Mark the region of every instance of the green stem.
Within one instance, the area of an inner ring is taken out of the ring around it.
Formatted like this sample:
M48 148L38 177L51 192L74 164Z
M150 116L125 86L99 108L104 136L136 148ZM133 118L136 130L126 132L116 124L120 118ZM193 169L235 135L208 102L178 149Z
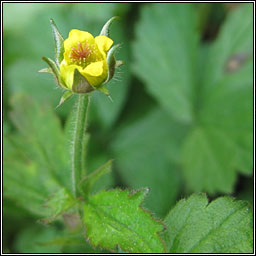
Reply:
M82 177L81 177L83 165L83 155L85 139L86 131L88 107L89 103L89 95L87 94L80 94L79 96L78 94L78 99L76 111L75 123L73 140L72 157L72 181L73 193L75 197L78 197L79 195L78 189L78 185Z

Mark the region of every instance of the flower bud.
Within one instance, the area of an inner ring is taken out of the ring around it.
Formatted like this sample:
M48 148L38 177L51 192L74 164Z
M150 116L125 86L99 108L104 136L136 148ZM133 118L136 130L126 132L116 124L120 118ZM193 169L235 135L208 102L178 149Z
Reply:
M52 19L50 20L54 37L55 45L55 62L49 58L43 57L43 59L50 67L43 69L38 72L45 72L53 74L58 86L68 91L64 93L59 104L60 105L65 102L65 100L71 97L73 93L88 93L95 90L98 90L109 96L108 90L106 87L106 83L110 81L114 75L116 67L122 65L123 61L116 61L114 55L119 46L119 45L113 46L113 40L109 38L109 28L113 21L117 17L112 17L103 27L99 36L93 37L89 32L73 29L69 33L68 39L64 40Z

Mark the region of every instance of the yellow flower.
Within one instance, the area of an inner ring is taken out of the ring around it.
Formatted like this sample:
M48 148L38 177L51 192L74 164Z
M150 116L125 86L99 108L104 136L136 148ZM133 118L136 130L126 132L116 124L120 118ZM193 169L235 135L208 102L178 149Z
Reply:
M89 93L96 90L110 97L106 84L113 78L115 71L119 66L123 65L123 61L115 59L115 54L120 46L119 44L112 46L114 41L109 38L109 29L112 22L118 17L112 17L106 22L101 31L99 36L94 37L88 32L75 29L71 30L67 39L65 40L59 31L54 21L50 19L52 29L54 37L55 47L55 61L46 57L41 57L49 66L38 71L52 74L60 88L65 90L58 106L62 104L74 94Z
M76 29L72 29L69 34L69 36L64 42L64 58L60 64L60 74L61 78L67 87L68 89L72 90L75 68L79 71L81 75L85 77L91 86L96 87L100 86L107 78L108 76L107 53L113 44L113 40L108 37L104 35L99 35L94 38L89 32L81 31Z

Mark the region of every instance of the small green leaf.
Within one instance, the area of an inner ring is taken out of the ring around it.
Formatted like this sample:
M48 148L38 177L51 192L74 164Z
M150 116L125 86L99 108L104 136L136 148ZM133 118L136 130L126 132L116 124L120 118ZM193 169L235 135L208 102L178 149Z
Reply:
M100 33L100 35L104 35L108 37L109 37L109 30L111 25L115 19L117 19L119 18L115 16L111 18L105 23L105 24L102 29Z
M208 200L205 194L195 194L186 199L180 200L174 208L170 212L166 218L165 223L167 227L165 234L165 238L168 248L168 252L173 253L253 253L253 227L252 210L248 202L242 201L236 201L230 197L221 197L208 204Z
M54 195L48 199L48 201L43 206L50 209L49 216L41 221L44 223L48 223L51 222L57 218L59 216L68 210L73 206L75 205L77 201L76 201L68 190L64 188L61 189L54 193Z
M97 180L103 175L107 174L111 172L112 164L112 160L110 160L102 166L100 168L93 172L89 175L85 177L85 178L81 180L80 185L79 185L81 193L86 197L88 196L88 195L91 191L91 189Z
M73 92L71 91L66 91L62 96L60 101L57 107L55 108L58 108L60 106L73 95Z
M64 57L64 40L62 36L58 30L56 25L52 18L50 21L54 38L55 46L56 62L59 67L60 65Z
M49 58L45 57L42 57L42 61L43 59L49 66L52 71L52 75L53 74L57 84L61 87L63 87L63 84L62 79L61 79L59 70L55 62Z
M74 78L73 82L72 91L78 93L87 93L93 91L94 89L89 83L86 78L82 75L80 73L76 68L74 71Z
M124 251L132 253L159 253L164 252L164 246L158 233L162 231L164 226L158 221L153 218L149 212L140 207L141 204L148 190L144 189L131 194L128 190L123 191L116 189L109 191L102 191L97 194L90 197L84 206L84 215L83 220L86 226L86 236L87 238L93 246L100 246L112 250L117 250L117 245Z

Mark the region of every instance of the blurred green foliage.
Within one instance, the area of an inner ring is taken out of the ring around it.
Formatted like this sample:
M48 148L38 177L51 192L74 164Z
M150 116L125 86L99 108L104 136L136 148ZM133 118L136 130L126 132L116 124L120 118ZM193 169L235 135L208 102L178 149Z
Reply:
M253 39L252 20L252 4L240 4L235 7L227 4L176 4L76 3L25 3L3 3L3 32L4 68L3 84L4 124L4 252L64 252L101 252L98 248L94 250L81 238L72 240L60 220L46 228L37 222L48 209L41 207L51 194L63 186L70 187L70 129L73 123L72 115L75 97L56 109L61 93L50 76L36 72L44 66L41 56L54 57L54 47L49 20L53 18L65 39L70 29L75 28L88 31L95 35L99 33L102 26L111 16L118 15L121 19L111 27L111 38L122 46L116 57L126 63L108 85L113 101L95 91L92 96L89 116L87 161L86 168L89 174L110 159L114 159L114 171L99 181L98 189L114 187L149 188L151 192L142 206L153 211L158 218L163 218L179 199L195 191L207 192L214 198L220 194L230 194L251 202L253 197L252 180L252 137L253 133L252 106L252 43Z

